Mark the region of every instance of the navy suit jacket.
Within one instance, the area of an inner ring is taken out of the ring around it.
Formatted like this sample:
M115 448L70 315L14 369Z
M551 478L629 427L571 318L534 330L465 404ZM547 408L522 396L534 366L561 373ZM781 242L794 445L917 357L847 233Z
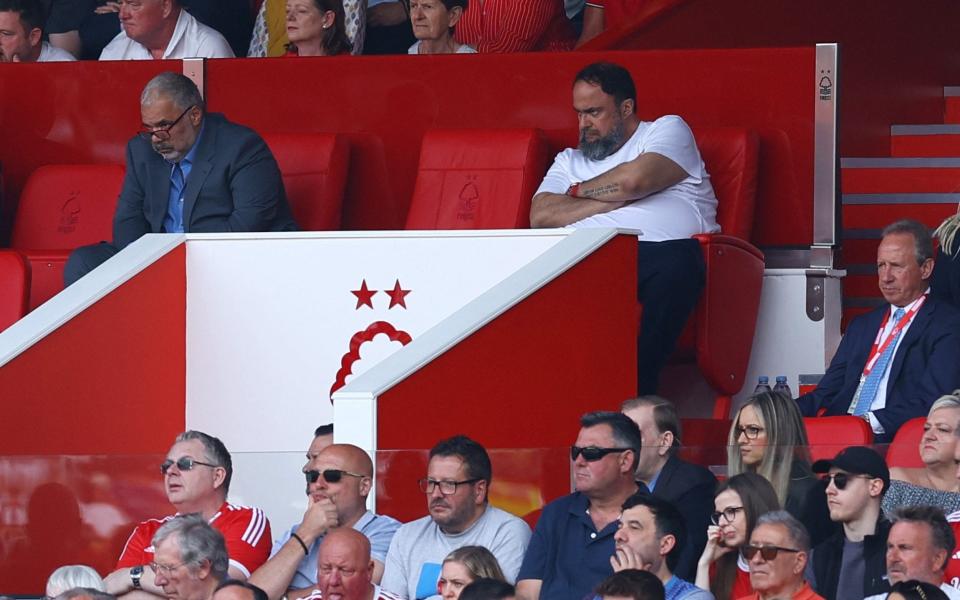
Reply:
M262 138L250 129L230 122L218 114L205 114L203 132L185 188L183 214L184 231L198 233L266 231L290 231L298 229L288 205L277 163ZM171 165L153 150L150 143L137 136L128 142L126 154L126 174L114 218L114 245L120 250L146 233L161 233L168 207Z
M654 496L672 503L682 515L686 530L686 540L683 544L677 565L673 572L677 576L688 581L695 580L697 564L706 543L706 530L710 523L710 516L714 509L714 495L717 484L716 477L707 469L701 466L683 461L674 454L669 457L660 472L653 492Z
M942 395L960 387L960 311L930 296L915 317L894 355L887 384L885 408L872 412L886 432L877 438L878 442L889 441L900 426L909 419L926 415L932 403ZM826 415L846 415L876 335L891 306L884 304L876 309L855 319L851 322L827 371L815 390L796 399L803 416L815 416L819 409L826 408Z

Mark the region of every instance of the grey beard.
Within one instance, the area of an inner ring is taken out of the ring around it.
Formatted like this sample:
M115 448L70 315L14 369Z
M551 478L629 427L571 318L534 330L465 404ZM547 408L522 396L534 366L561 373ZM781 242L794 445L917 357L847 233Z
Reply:
M587 140L584 133L581 131L578 149L582 152L585 157L591 160L602 160L609 156L619 149L625 140L625 126L621 119L608 134L592 142Z

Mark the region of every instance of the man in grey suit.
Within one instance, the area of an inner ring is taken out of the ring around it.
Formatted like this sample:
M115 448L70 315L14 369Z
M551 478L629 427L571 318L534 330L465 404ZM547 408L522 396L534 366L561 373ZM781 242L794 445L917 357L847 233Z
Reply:
M141 94L141 130L127 145L125 178L114 217L113 241L78 248L70 256L63 276L68 286L146 233L289 231L298 229L287 202L278 166L266 144L253 130L230 122L220 114L207 114L199 90L189 78L173 72L164 72L151 79Z

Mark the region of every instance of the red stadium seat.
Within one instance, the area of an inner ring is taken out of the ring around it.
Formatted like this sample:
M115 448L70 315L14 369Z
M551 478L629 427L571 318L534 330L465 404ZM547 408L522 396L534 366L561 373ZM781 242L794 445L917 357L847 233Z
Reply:
M25 315L27 311L30 285L30 265L19 252L12 250L0 250L0 332L5 329Z
M731 396L742 389L750 356L759 307L765 256L749 242L753 224L758 164L758 138L754 132L740 128L698 129L695 136L718 199L718 220L722 233L693 236L700 241L706 264L706 286L697 308L678 344L678 356L696 357L696 362L706 381L718 394L714 409L714 418L729 418Z
M470 229L529 228L530 202L546 171L548 158L547 147L541 132L535 129L514 129L510 130L432 130L424 135L414 193L406 222L406 229Z
M63 288L62 277L63 267L71 250L77 247L112 239L112 222L125 171L122 166L110 164L91 165L51 165L40 167L30 175L18 202L11 240L11 247L20 250L31 264L32 276L29 305L31 310L59 292Z
M349 147L344 137L331 133L269 133L262 136L276 159L280 169L288 201L296 221L302 230L311 231L339 230L349 158Z
M681 435L679 455L684 460L704 466L727 465L727 443L732 421L728 419L682 418L681 423Z
M829 417L808 417L803 419L808 438L812 461L832 458L841 450L849 446L858 446L871 445L873 441L873 433L867 422L858 417L850 416L833 416Z
M897 431L888 448L886 456L886 461L889 467L914 468L921 468L925 466L920 456L920 442L922 438L926 417L916 417L905 422Z

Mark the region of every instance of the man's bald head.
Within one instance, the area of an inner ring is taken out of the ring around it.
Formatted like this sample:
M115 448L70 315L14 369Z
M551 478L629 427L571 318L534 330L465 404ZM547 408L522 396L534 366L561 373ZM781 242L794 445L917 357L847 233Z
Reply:
M371 581L373 569L373 563L370 553L370 543L366 536L351 528L342 527L332 530L325 536L319 550L318 565L318 584L323 598L339 597L343 600L365 600L370 597L373 587Z
M362 449L352 444L333 444L321 451L320 456L335 457L342 466L340 468L369 477L373 476L373 468L372 461L368 454Z
M368 454L359 447L348 444L333 444L323 450L304 467L307 478L307 494L315 501L328 499L336 505L340 526L352 526L366 511L366 499L372 490L373 464Z

